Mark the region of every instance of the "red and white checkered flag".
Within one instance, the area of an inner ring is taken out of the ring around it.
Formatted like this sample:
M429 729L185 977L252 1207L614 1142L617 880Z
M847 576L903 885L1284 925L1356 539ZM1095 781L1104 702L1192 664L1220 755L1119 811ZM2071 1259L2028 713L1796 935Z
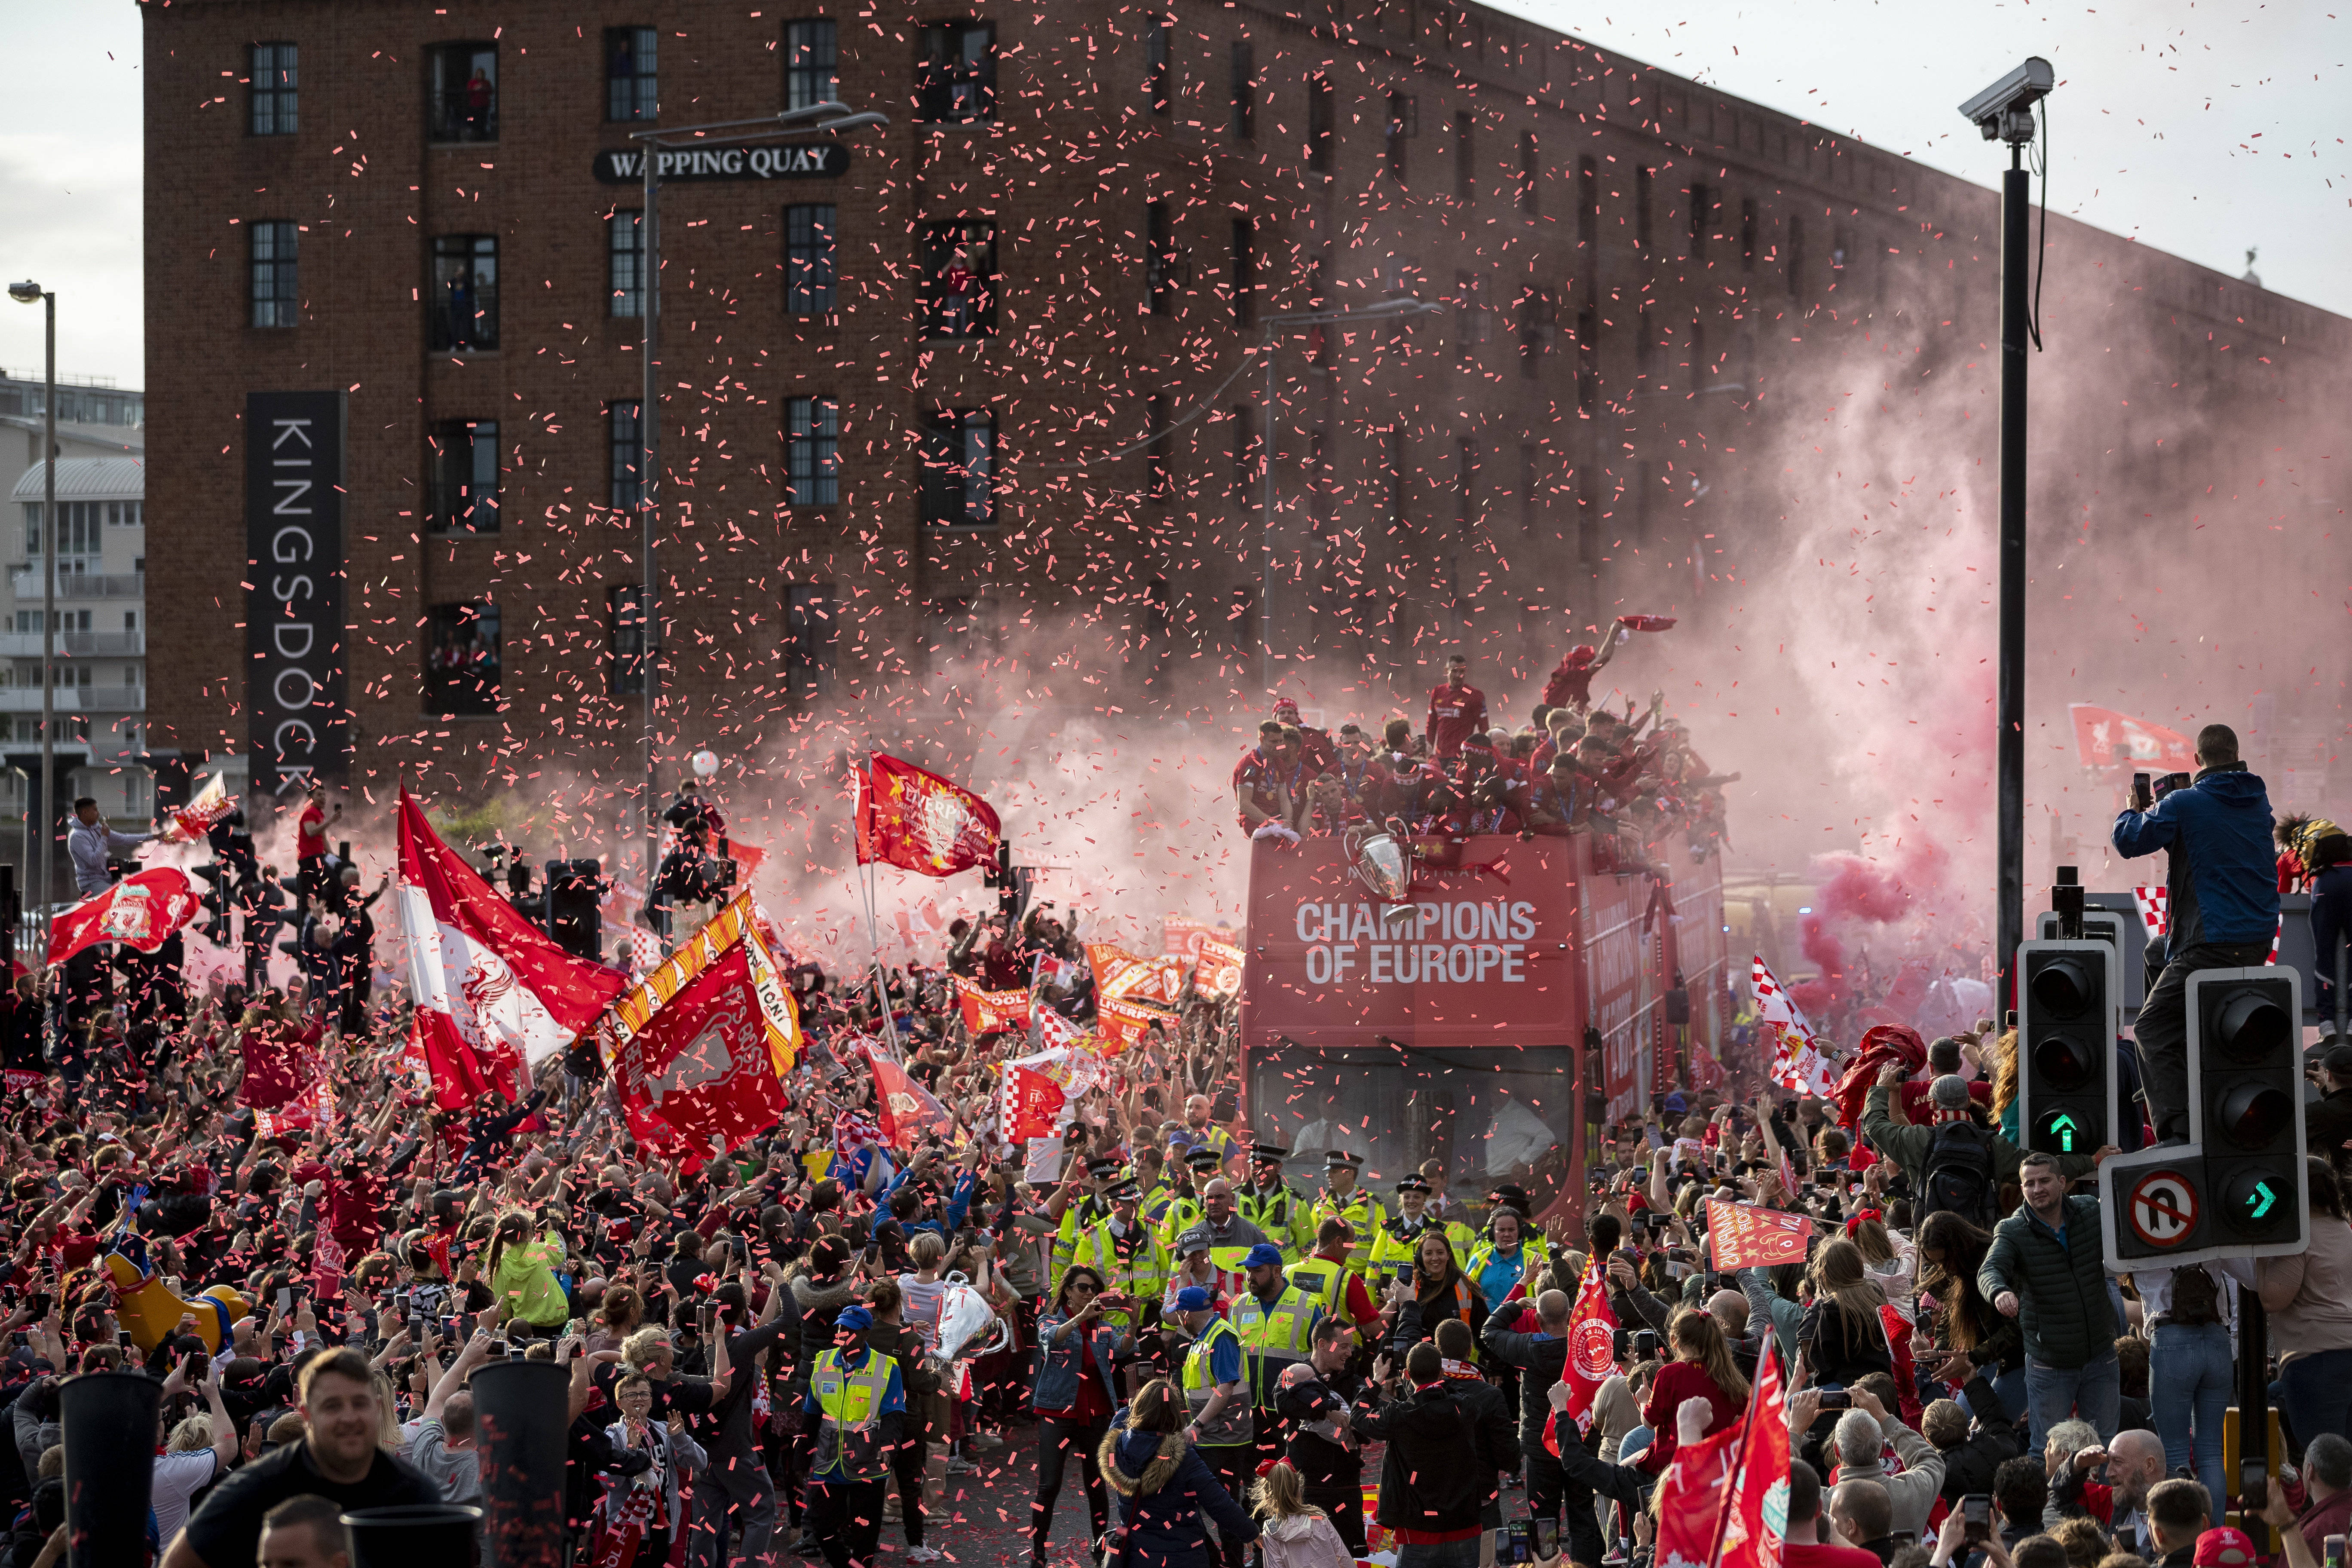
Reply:
M1826 1098L1835 1088L1835 1075L1820 1049L1807 1020L1759 954L1752 958L1751 989L1758 1009L1759 1020L1773 1038L1775 1049L1769 1074L1772 1080L1798 1092Z
M2158 887L2134 887L2132 892L2146 931L2151 941L2169 936L2168 888ZM2266 963L2276 964L2283 934L2283 912L2274 925L2273 938Z

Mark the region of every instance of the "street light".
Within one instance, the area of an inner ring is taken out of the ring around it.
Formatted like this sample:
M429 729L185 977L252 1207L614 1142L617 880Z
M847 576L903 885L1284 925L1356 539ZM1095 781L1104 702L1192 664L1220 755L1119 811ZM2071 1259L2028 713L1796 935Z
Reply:
M1269 695L1273 692L1271 584L1274 548L1275 395L1274 369L1275 333L1280 329L1319 324L1398 320L1443 313L1443 307L1411 296L1396 296L1352 309L1277 314L1265 319L1265 392L1262 521L1262 566L1258 619L1261 643L1261 681Z
M805 108L750 119L631 132L629 138L641 145L643 210L641 217L641 401L638 415L638 468L642 583L639 618L646 775L644 868L646 899L651 900L656 873L660 828L656 727L662 677L656 583L657 410L656 363L659 260L658 205L663 150L692 146L721 132L730 145L829 133L889 122L887 116L877 111L851 111L845 103L829 100Z
M33 875L37 930L46 952L47 911L51 898L51 847L45 822L36 823L34 799L43 817L53 814L55 697L54 678L56 627L54 542L56 539L56 295L30 279L8 285L10 297L22 304L42 303L46 309L44 403L44 500L38 567L43 574L41 758L39 781L26 800L26 856Z

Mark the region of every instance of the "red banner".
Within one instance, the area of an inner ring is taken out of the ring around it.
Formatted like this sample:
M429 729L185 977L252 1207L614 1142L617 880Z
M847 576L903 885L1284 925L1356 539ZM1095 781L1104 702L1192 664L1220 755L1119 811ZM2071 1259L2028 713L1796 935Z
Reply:
M1190 964L1196 963L1200 957L1202 942L1211 938L1222 938L1232 934L1210 921L1171 914L1163 915L1162 953L1183 959Z
M893 1148L910 1149L918 1134L926 1131L943 1136L954 1131L955 1120L929 1090L912 1079L903 1066L882 1050L868 1047L865 1052L874 1078L880 1124L885 1137Z
M1011 1028L1025 1028L1030 1021L1031 997L1026 990L989 992L959 976L955 983L967 1031L973 1036Z
M1097 1032L1098 1054L1108 1057L1116 1056L1140 1044L1153 1025L1171 1021L1171 1016L1158 1009L1120 1001L1107 999L1098 1004Z
M1712 1198L1706 1200L1709 1242L1716 1269L1726 1272L1750 1267L1767 1268L1805 1260L1811 1223L1805 1216Z
M183 871L161 867L127 877L104 892L91 896L55 917L46 963L57 966L84 949L101 942L119 942L152 956L169 937L188 923L201 909L201 900Z
M1001 824L996 813L982 798L942 777L903 761L877 752L856 774L856 860L861 865L878 861L934 877L946 877L974 867L994 869L1001 840Z
M1241 947L1213 938L1207 938L1202 941L1201 956L1194 973L1194 986L1204 995L1221 999L1237 995L1242 988L1245 967L1245 953Z
M1659 1564L1717 1568L1779 1568L1784 1538L1786 1510L1767 1507L1775 1486L1784 1489L1791 1457L1778 1355L1768 1350L1759 1367L1754 1394L1741 1420L1694 1444L1682 1445L1658 1485L1656 1500L1658 1521L1654 1559Z
M1045 1075L1029 1068L1015 1067L1009 1069L1007 1084L1008 1115L1007 1141L1017 1142L1034 1138L1052 1137L1066 1097L1060 1087Z
M2082 763L2089 768L2141 771L2158 773L2195 770L2194 740L2174 730L2141 721L2115 710L2086 704L2068 705Z
M1203 990L1213 961L1241 984L1248 1048L1254 1056L1271 1049L1277 1036L1308 1048L1379 1046L1382 1036L1427 1047L1507 1048L1561 1046L1575 1037L1563 1021L1585 1016L1574 950L1582 944L1578 903L1580 882L1614 889L1622 879L1583 874L1583 839L1480 836L1463 845L1464 863L1501 865L1487 872L1423 866L1417 874L1427 888L1413 901L1386 905L1354 878L1341 840L1312 837L1291 848L1254 846L1245 968L1241 949L1207 939L1202 947ZM1622 979L1629 998L1639 975L1638 931Z
M237 1093L240 1103L259 1110L275 1110L290 1103L322 1075L314 1053L322 1034L318 1028L285 1025L268 1018L241 1031L239 1043L245 1068Z
M1098 996L1117 999L1155 1002L1169 1000L1160 989L1160 970L1156 964L1109 943L1086 943L1084 947Z
M790 1069L802 1042L791 993L755 927L747 894L739 897L646 979L618 1000L600 1032L600 1047L632 1135L642 1144L663 1152L681 1152L688 1171L772 1127L787 1107L781 1079Z
M41 1088L47 1077L40 1071L26 1069L0 1069L0 1086L4 1086L7 1096L29 1095Z

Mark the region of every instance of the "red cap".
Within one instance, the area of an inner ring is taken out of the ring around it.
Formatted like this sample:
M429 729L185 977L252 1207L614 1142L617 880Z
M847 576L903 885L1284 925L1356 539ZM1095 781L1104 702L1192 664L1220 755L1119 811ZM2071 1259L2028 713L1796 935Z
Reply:
M2194 1557L2195 1568L2250 1568L2258 1561L2253 1543L2244 1531L2232 1527L2221 1527L2205 1531L2197 1540Z

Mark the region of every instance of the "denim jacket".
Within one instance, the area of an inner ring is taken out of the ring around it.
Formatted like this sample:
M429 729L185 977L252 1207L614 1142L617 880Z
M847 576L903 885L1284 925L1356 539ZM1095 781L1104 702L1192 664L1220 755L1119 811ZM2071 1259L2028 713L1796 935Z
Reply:
M1034 1407L1042 1414L1071 1410L1077 1405L1082 1364L1081 1334L1070 1331L1071 1319L1049 1314L1040 1320L1038 1355L1034 1394ZM1092 1349L1096 1375L1100 1379L1108 1405L1116 1412L1121 1405L1112 1376L1111 1363L1119 1336L1110 1326L1097 1322L1084 1337L1084 1343Z

